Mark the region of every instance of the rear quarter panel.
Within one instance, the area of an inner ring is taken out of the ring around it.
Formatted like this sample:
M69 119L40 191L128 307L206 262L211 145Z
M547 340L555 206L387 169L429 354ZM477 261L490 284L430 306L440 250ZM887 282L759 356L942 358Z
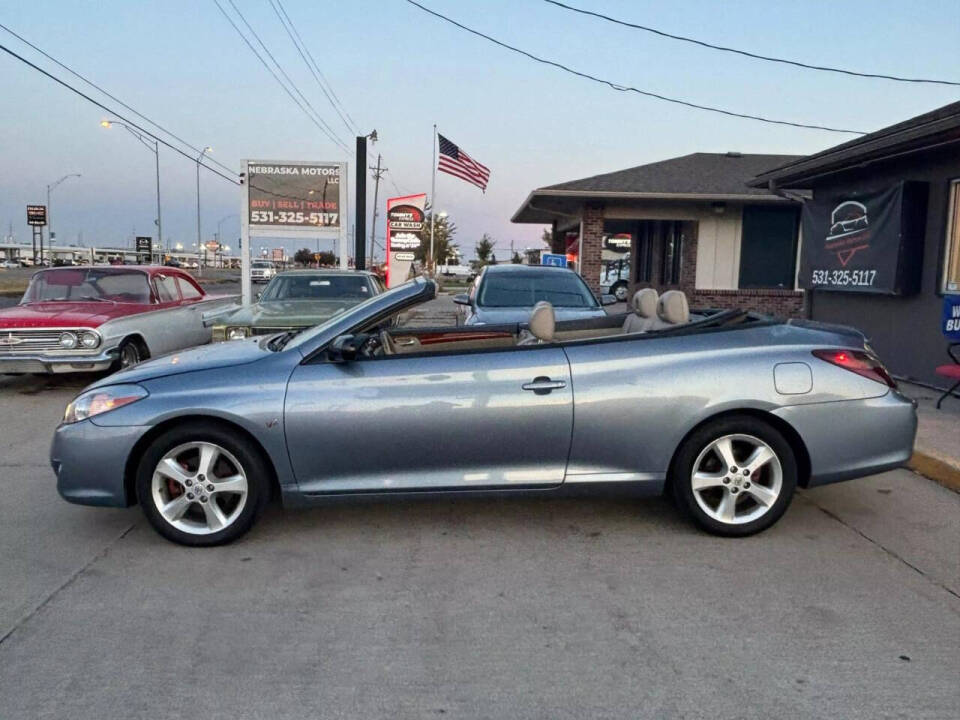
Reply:
M571 367L575 408L568 476L629 472L641 472L664 478L674 452L685 435L699 423L722 412L746 409L773 412L781 407L885 396L887 387L819 360L811 355L812 348L834 346L836 338L783 325L704 332L678 336L637 335L635 339L577 342L564 345ZM789 395L778 393L774 383L774 365L791 362L806 363L811 369L812 389L805 393Z

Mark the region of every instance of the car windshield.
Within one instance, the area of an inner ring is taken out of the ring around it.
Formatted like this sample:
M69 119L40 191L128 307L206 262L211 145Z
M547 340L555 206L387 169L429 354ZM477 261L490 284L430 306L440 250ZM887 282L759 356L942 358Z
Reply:
M152 299L146 274L139 271L103 268L79 269L53 269L40 272L34 275L23 298L22 303L53 301L110 301L126 303L148 304Z
M383 309L399 303L405 296L409 296L416 286L422 287L425 281L420 278L415 278L378 295L374 295L366 300L350 308L335 314L327 320L300 333L282 346L291 348L306 343L325 332L329 328L335 324L343 323L347 327L360 322L367 314L374 314L378 311L370 309L375 305Z
M363 301L372 295L366 276L360 275L307 275L279 275L273 279L262 294L261 302L281 301L344 300Z
M530 307L541 301L546 301L557 307L588 308L598 307L598 303L589 289L579 276L572 272L565 272L509 271L511 272L488 272L480 284L477 302L480 307Z

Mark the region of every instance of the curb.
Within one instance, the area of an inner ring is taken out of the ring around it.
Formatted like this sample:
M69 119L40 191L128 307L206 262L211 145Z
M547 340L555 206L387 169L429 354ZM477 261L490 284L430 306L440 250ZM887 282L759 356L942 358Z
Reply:
M930 479L955 492L960 493L960 462L953 458L928 450L915 450L907 465L912 470Z

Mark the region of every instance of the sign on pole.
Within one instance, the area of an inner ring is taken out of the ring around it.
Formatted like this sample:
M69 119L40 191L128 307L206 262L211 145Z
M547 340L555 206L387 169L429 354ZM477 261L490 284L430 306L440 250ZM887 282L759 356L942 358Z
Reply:
M393 287L406 281L415 258L415 252L422 246L425 215L426 193L392 198L387 198L386 263L386 278L388 287Z
M47 207L44 205L27 205L27 224L31 226L47 226Z
M252 297L250 278L250 238L282 238L315 242L319 239L335 239L341 268L348 268L347 223L343 216L347 203L346 188L347 162L243 160L241 170L244 177L241 214L241 238L242 296L244 304L250 304Z
M561 254L541 253L541 265L561 267L567 267L568 264L566 255Z
M152 257L152 237L144 236L137 236L135 242L136 251L138 260L141 264L150 264Z

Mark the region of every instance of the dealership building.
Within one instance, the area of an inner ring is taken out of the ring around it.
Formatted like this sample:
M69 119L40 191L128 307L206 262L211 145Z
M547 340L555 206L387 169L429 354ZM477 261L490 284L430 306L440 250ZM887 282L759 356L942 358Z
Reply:
M945 379L934 374L934 367L950 362L940 327L945 295L960 295L960 101L766 172L749 182L753 188L776 192L778 188L802 189L812 195L803 208L804 248L799 274L800 287L808 288L807 315L815 320L851 325L863 331L894 374L942 386Z
M595 291L599 289L604 265L630 253L630 293L642 287L685 290L692 306L737 307L790 316L803 315L803 293L795 287L800 234L800 197L747 185L757 174L802 158L798 156L732 153L698 153L532 190L512 220L519 223L549 224L553 227L554 252L564 252Z
M809 156L697 153L614 172L543 187L532 191L512 218L514 222L552 225L554 252L564 253L596 292L606 264L629 257L629 295L643 287L684 290L692 307L745 308L777 315L850 325L861 329L896 376L944 386L934 367L950 362L940 324L945 295L960 294L960 103L954 103Z

